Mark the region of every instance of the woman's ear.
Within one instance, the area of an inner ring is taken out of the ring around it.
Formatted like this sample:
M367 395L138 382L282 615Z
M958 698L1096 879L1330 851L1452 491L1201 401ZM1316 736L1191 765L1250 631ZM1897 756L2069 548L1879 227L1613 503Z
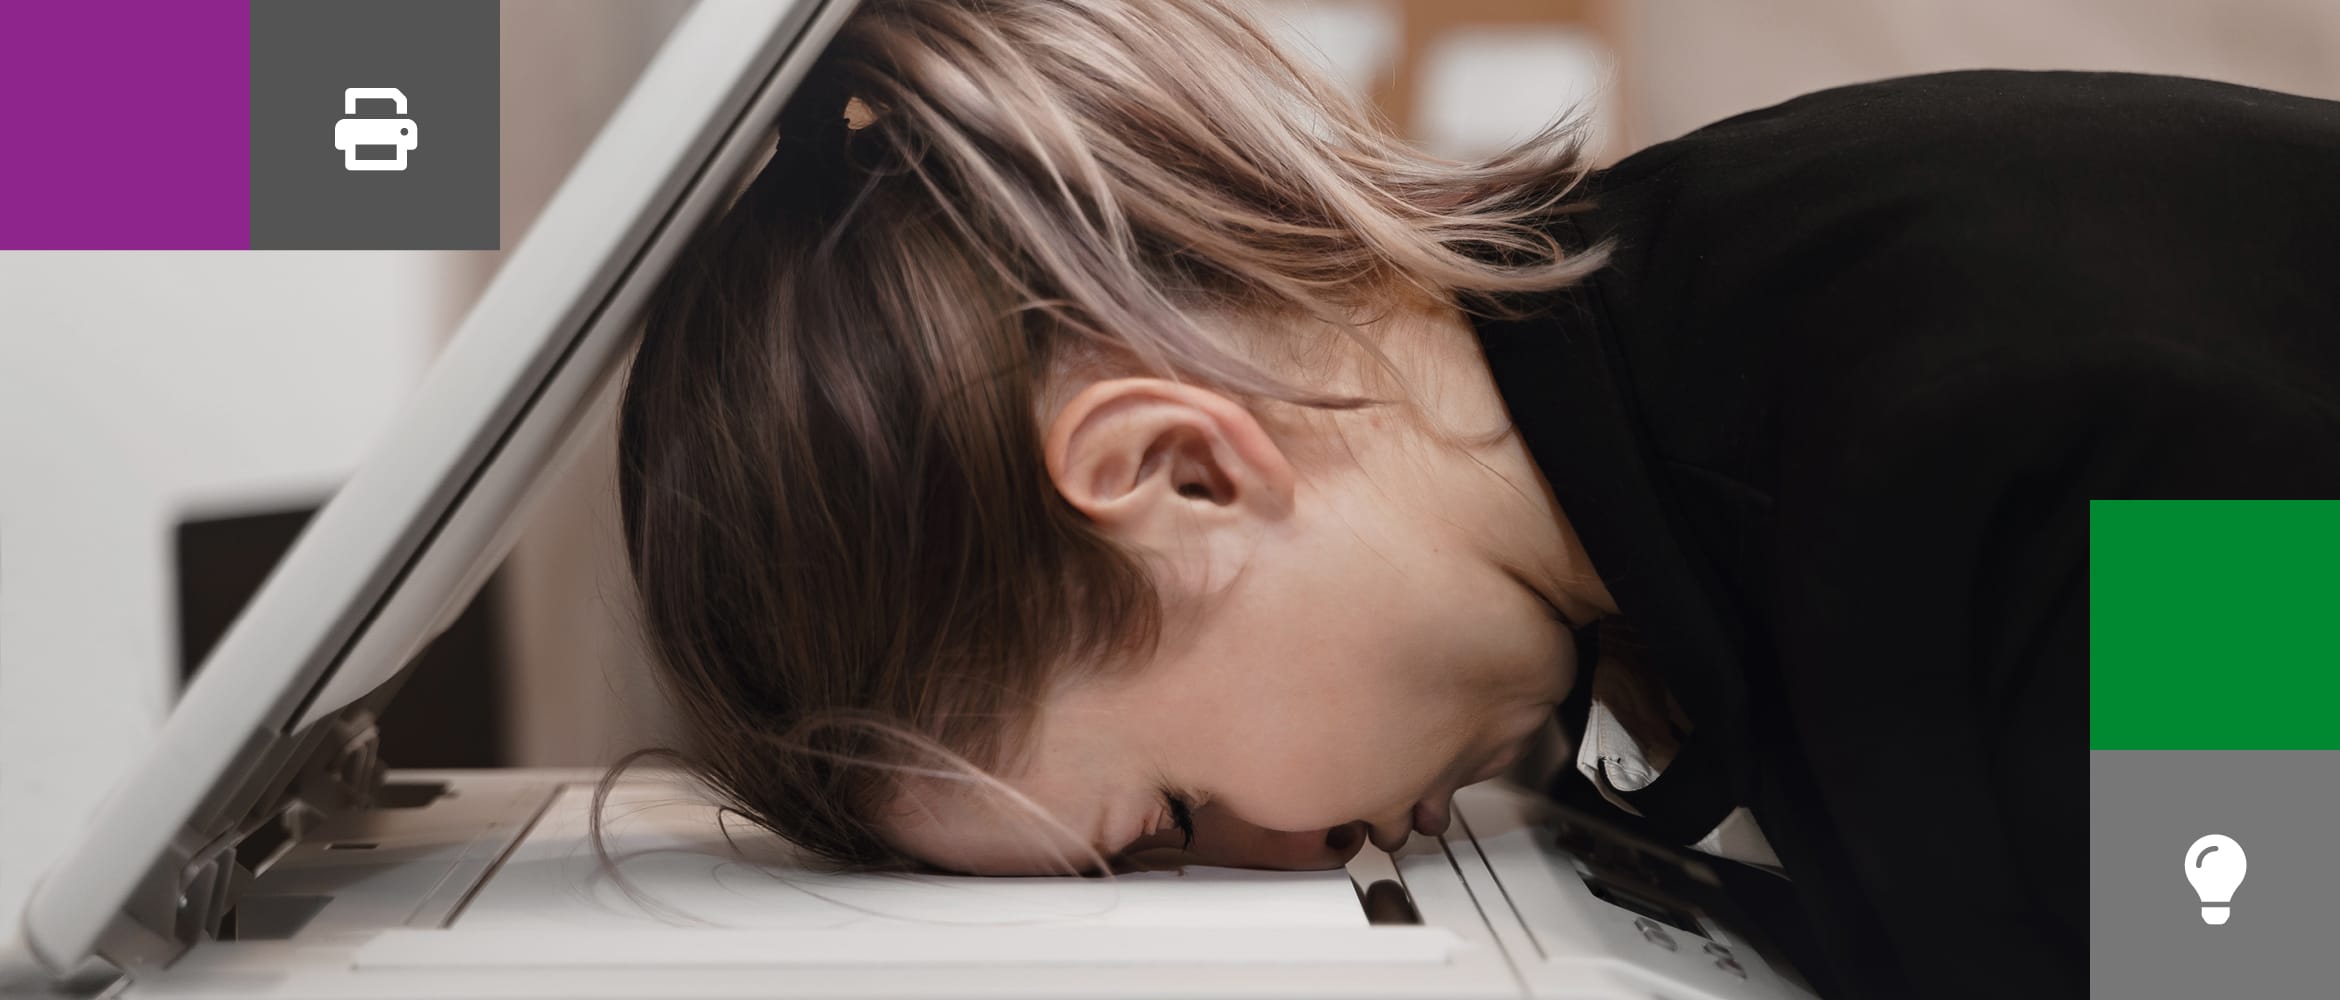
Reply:
M1111 536L1162 555L1198 552L1196 533L1233 531L1239 536L1289 517L1294 504L1295 476L1289 461L1259 421L1243 406L1211 390L1153 378L1126 378L1099 382L1084 389L1056 413L1043 440L1047 468L1060 495ZM1209 545L1198 551L1225 551L1223 546ZM1210 576L1209 567L1192 567Z

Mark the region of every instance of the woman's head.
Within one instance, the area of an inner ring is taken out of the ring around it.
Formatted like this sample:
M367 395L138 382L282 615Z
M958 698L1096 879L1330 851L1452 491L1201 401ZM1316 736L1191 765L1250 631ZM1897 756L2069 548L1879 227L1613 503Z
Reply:
M739 811L817 855L848 866L921 862L970 871L1062 871L1163 842L1174 813L1193 811L1200 854L1216 861L1291 866L1339 864L1368 824L1378 840L1438 824L1444 791L1484 776L1567 690L1563 581L1520 551L1577 552L1537 482L1455 491L1454 480L1526 466L1515 445L1494 457L1430 432L1387 397L1475 400L1483 432L1503 421L1484 379L1413 379L1475 349L1455 307L1501 311L1507 295L1565 286L1590 268L1537 230L1582 171L1571 135L1556 130L1489 164L1434 161L1393 139L1222 0L868 0L849 20L784 111L773 161L680 261L653 301L621 413L621 502L649 640L685 726L679 757ZM1530 524L1549 537L1498 537L1489 524Z

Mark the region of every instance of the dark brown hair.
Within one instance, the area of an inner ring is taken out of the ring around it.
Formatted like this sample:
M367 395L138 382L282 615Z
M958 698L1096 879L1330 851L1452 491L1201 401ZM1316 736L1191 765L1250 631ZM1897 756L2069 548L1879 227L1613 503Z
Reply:
M1203 319L1213 315L1298 316L1349 326L1398 288L1488 313L1507 295L1566 286L1599 262L1564 254L1540 227L1584 171L1575 125L1564 122L1492 161L1458 165L1407 146L1225 0L868 0L848 21L783 112L774 156L718 222L694 241L655 295L624 395L619 442L622 519L649 640L684 729L673 756L739 813L825 860L853 868L903 864L880 822L905 772L971 778L1010 766L1032 704L1055 680L1138 660L1154 640L1163 609L1142 567L1058 496L1043 464L1040 435L1049 380L1072 367L1101 366L1205 384L1244 399L1348 406L1290 383Z

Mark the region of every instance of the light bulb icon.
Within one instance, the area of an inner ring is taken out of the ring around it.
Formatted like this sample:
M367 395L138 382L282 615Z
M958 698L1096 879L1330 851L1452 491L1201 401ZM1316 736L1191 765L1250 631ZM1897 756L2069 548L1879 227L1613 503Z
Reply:
M2246 856L2239 844L2230 837L2213 834L2198 838L2186 852L2185 874L2202 903L2201 916L2205 924L2220 925L2226 923L2230 915L2230 905L2234 892L2244 878L2247 870Z

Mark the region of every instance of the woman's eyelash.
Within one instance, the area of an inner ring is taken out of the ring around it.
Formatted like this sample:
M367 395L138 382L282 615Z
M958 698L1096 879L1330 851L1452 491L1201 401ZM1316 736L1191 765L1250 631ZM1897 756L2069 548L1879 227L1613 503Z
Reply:
M1190 807L1185 800L1175 792L1165 789L1162 793L1168 808L1173 825L1183 834L1182 850L1191 849L1196 834Z

